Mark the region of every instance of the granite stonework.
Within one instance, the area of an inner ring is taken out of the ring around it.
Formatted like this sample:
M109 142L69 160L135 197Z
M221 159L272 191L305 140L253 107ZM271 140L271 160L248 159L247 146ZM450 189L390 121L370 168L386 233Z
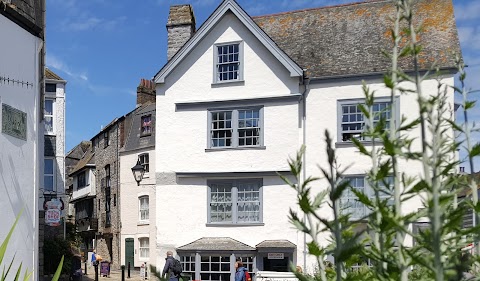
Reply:
M195 25L195 17L193 11L192 5L175 5L170 7L169 17L168 19L167 26L168 42L167 59L170 60L177 52L192 36L196 32Z
M98 231L96 235L96 252L106 261L110 261L113 269L120 269L120 231L121 225L120 221L119 190L119 149L123 146L124 126L124 116L113 121L91 140L95 145L94 149L95 155L96 177L96 197L94 211L98 220ZM108 169L110 169L110 177L108 180ZM109 142L107 142L107 134Z

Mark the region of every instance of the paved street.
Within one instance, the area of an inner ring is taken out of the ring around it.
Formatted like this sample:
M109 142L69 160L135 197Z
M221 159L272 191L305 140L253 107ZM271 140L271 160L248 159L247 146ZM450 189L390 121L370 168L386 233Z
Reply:
M99 281L114 281L121 280L121 271L112 270L109 277L104 277L99 274ZM87 268L87 274L82 276L83 277L82 281L93 281L95 280L95 276L94 267L91 267ZM127 278L127 272L125 269L125 280L132 281L141 281L142 279L138 270L132 270L131 273L131 278ZM150 280L149 275L147 280ZM151 279L155 281L157 280Z

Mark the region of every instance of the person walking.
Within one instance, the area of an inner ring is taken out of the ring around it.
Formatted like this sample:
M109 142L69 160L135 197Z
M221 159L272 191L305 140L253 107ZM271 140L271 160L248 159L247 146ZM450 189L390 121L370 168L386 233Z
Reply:
M179 261L174 258L173 256L173 252L171 251L167 251L167 253L166 262L162 272L162 277L166 277L165 276L167 273L169 281L179 281L180 277L180 273L175 268L179 262Z
M96 262L96 252L94 249L91 256L91 266L94 266Z
M75 281L81 281L82 279L81 257L81 255L79 249L75 247L72 247L71 250L72 254L71 269L70 276L70 280Z
M237 260L235 264L236 271L235 276L235 281L247 281L247 277L246 275L247 269L243 266L243 262L241 260Z

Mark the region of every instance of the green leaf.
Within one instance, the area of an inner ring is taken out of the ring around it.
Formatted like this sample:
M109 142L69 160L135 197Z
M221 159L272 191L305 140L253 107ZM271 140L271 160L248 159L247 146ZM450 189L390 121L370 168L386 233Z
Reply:
M399 131L405 131L410 130L417 126L419 123L420 125L420 119L418 118L413 121L407 124L403 125L399 128Z
M14 280L17 281L19 280L22 267L22 263L20 263L20 265L16 273Z
M26 269L24 274L24 278L23 281L25 281L29 280L33 273L33 271L28 272L28 269Z
M474 157L480 155L480 143L476 143L472 148L469 153L469 156L473 158Z
M475 107L476 101L476 100L474 101L466 101L464 106L464 110L467 110Z
M359 149L360 153L361 153L367 156L370 156L370 152L367 151L365 147L358 139L354 138L351 139L351 140L358 149Z
M63 267L64 257L63 255L62 257L55 273L52 279L52 281L58 281L59 278Z
M17 216L13 225L10 230L5 239L2 243L0 247L0 264L2 264L5 253L10 239L17 224L22 213L23 213L23 209L22 209Z
M350 186L350 182L346 180L341 182L333 189L333 191L330 196L331 201L335 201L342 197L343 192L346 188Z
M324 254L323 252L315 241L312 241L308 243L307 242L309 254L313 255L317 257L322 256Z

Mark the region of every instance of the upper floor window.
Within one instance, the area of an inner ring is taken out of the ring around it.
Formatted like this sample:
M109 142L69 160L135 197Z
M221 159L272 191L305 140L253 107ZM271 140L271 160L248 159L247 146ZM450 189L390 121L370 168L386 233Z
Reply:
M111 174L110 165L106 165L105 168L105 184L107 188L111 186Z
M139 154L138 158L140 162L140 163L144 168L145 173L148 173L149 171L149 153Z
M105 131L103 135L104 137L104 148L108 147L110 144L109 132L107 131Z
M339 142L349 142L354 138L360 140L366 140L362 134L365 130L367 125L375 126L379 122L382 117L385 121L385 129L388 129L392 120L391 102L387 99L377 99L379 100L373 104L373 124L369 124L364 115L360 110L359 105L364 103L364 100L358 99L360 100L339 101L339 134L338 138Z
M45 158L44 161L44 191L55 191L55 182L54 178L55 178L54 174L55 168L55 162L53 158Z
M149 196L142 196L140 197L139 198L139 217L140 221L145 221L149 220Z
M261 180L226 180L224 181L213 181L209 183L208 223L226 223L230 224L255 223L262 223L262 194L261 189L262 185Z
M369 209L359 201L357 196L353 193L351 189L347 188L344 191L340 200L341 209L344 214L350 214L350 218L354 220L362 219L369 214ZM365 176L361 175L357 176L347 176L342 180L349 181L351 188L368 196L369 197L374 198L374 193L372 188L369 184ZM386 177L385 179L378 182L379 186L383 189L386 187L393 188L393 177ZM390 192L388 193L381 193L380 197L390 202L391 198Z
M243 79L242 68L242 51L243 43L231 43L229 44L215 45L215 77L214 82L238 81Z
M84 171L80 173L79 173L77 177L77 190L82 188L86 186L86 172Z
M149 238L147 237L143 237L145 238L139 238L139 250L140 254L139 257L142 258L149 258Z
M55 93L56 91L56 84L54 83L46 83L45 86L45 91L48 92Z
M44 107L44 116L45 132L48 134L53 134L54 132L54 99L50 99L46 98L45 100Z
M209 114L210 122L209 147L213 148L220 147L240 147L259 146L263 145L262 141L263 109L256 108L246 109L240 109L216 111L211 111Z
M151 135L152 131L152 115L150 114L151 115L142 116L141 119L141 136L144 136Z

